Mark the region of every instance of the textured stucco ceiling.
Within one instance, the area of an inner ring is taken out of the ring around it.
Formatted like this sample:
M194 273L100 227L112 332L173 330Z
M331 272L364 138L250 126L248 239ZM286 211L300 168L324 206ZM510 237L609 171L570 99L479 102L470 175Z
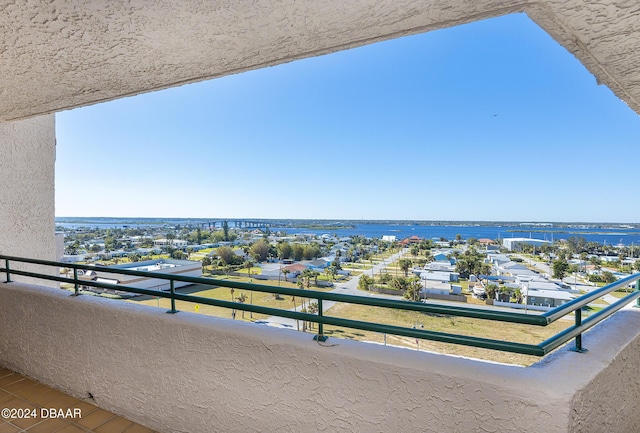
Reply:
M477 0L322 0L213 0L149 1L25 0L9 2L0 0L0 121L23 118L280 63L408 34L417 33L514 12L525 12L586 65L599 81L607 85L636 112L640 112L640 4L635 0L605 0L601 1L563 0L533 2Z

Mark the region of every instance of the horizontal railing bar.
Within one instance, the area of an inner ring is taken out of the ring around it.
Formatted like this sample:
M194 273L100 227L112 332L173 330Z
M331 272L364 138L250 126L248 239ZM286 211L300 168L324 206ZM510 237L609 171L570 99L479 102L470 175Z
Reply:
M171 298L171 293L159 290L138 288L129 286L116 286L112 284L81 280L80 279L76 280L72 278L54 276L31 272L11 269L11 273L15 275L19 275L34 278L43 279L73 284L77 283L82 286L88 286L111 290L115 290L123 292L129 292L143 295L156 296L167 298ZM2 272L3 268L0 268L0 272Z
M548 320L541 315L529 315L517 312L506 312L467 307L449 306L391 299L369 297L300 289L233 281L218 279L164 274L152 272L123 270L98 266L71 264L41 260L34 260L0 255L0 260L5 259L30 263L60 267L67 267L116 274L139 276L156 279L171 280L213 286L217 286L261 292L318 299L370 306L455 316L503 322L544 326L548 325ZM127 291L123 285L117 287L113 286L113 290ZM79 284L89 285L86 280L79 279ZM1 267L0 272L5 271Z
M272 316L286 317L287 318L375 332L461 345L538 356L542 356L542 349L535 345L474 337L417 329L345 319L325 315L321 316L313 314L222 300L178 293L172 295L168 292L156 290L122 286L116 290L179 300L192 303L214 306L230 309L242 310ZM114 290L113 285L91 281L80 281L80 284L100 288ZM17 275L37 278L42 276L42 274L19 270L11 271ZM65 282L75 282L71 278L48 276L51 280Z
M376 324L368 322L363 322L329 316L323 316L323 323L338 326L371 331L376 332L410 337L455 344L529 355L539 356L543 356L544 354L539 346L522 343L510 342L499 340L488 339L477 337L444 333L419 329L408 328L382 324Z
M639 279L640 279L640 273L637 273L621 279L615 282L590 292L551 310L541 315L551 323L555 321L601 297L617 289L625 287L630 283Z
M6 268L0 268L0 272L6 272L11 274L137 294L183 301L305 321L435 341L537 356L543 356L573 338L581 334L634 300L640 298L640 291L635 291L583 321L581 325L569 328L537 345L504 341L373 323L248 304L179 293L170 293L165 291L104 283L88 280L50 275L9 268L8 260L39 265L89 270L113 274L140 276L155 279L183 282L276 294L396 309L515 323L544 326L582 307L606 294L640 279L640 274L635 274L591 292L541 315L527 315L520 313L506 312L396 300L290 288L199 277L195 277L76 264L69 264L51 261L0 255L0 260L5 260Z
M612 304L595 313L583 320L581 326L568 328L539 344L545 354L549 353L570 340L583 333L621 309L626 305L636 299L640 298L640 291L634 291Z

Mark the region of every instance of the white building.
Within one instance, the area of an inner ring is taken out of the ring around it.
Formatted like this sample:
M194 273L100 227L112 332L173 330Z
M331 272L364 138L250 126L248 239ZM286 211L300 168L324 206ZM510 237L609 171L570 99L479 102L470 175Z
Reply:
M170 239L172 240L164 239L158 239L154 240L154 246L161 247L169 245L171 245L174 247L179 249L186 248L188 244L188 242L184 240L176 239Z
M522 249L522 245L532 245L538 247L545 245L551 244L551 242L544 240L529 238L504 238L503 241L503 246L510 251L519 251Z
M111 269L117 269L133 271L154 272L175 275L194 277L202 277L202 263L198 261L178 260L163 259L161 260L153 260L115 265L108 267ZM170 290L170 282L167 280L145 277L104 272L97 269L94 271L87 271L79 278L107 284L114 284L114 290L119 290L117 286L129 286L137 288L164 290ZM192 284L187 282L175 281L174 288L182 287Z

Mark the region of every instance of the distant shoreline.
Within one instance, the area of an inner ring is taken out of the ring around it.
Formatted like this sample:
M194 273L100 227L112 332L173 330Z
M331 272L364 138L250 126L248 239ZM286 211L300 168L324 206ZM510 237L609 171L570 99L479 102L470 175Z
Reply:
M129 217L55 217L55 222L65 224L128 224L137 225L146 224L151 225L178 224L205 224L210 222L233 221L241 221L262 222L285 227L307 228L314 229L329 229L352 228L357 225L380 225L451 226L470 227L476 226L487 227L521 227L523 232L545 232L545 228L608 229L628 229L635 230L640 229L640 223L618 222L563 222L499 221L423 220L389 220L315 219L281 219L259 218L223 218L219 217L211 218Z

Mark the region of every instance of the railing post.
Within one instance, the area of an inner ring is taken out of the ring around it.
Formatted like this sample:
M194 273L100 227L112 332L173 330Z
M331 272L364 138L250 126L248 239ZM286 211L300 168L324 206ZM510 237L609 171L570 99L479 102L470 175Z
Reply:
M78 277L78 272L77 268L74 268L74 285L75 291L74 296L79 296L79 292Z
M6 283L10 283L12 282L10 274L10 269L9 260L7 259L5 259L6 271Z
M167 311L167 313L172 314L174 314L178 312L175 307L175 299L174 295L175 295L174 281L172 278L170 281L171 305L171 310Z
M318 333L315 337L314 335L314 340L323 342L327 340L329 338L324 335L323 330L323 324L322 322L318 322ZM318 299L318 316L321 318L323 315L323 306L322 299Z
M640 280L636 280L635 289L635 291L639 291L640 289ZM639 298L637 299L636 300L636 307L640 307L640 298Z
M578 334L575 339L575 346L572 350L579 353L583 353L587 352L587 349L583 348L582 345L582 334ZM575 326L578 327L582 325L581 312L582 308L579 308L575 310Z

